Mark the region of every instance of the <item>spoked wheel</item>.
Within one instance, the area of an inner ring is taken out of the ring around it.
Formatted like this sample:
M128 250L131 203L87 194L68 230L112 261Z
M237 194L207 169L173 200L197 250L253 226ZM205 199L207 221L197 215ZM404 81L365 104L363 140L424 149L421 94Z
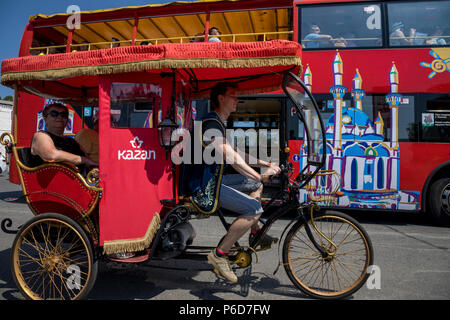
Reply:
M315 298L328 299L337 299L346 297L357 291L365 282L369 276L368 269L373 262L373 251L371 242L367 234L357 221L342 213L329 211L324 213L315 214L314 220L317 227L325 236L335 244L336 248L315 230L310 221L308 222L315 241L328 253L325 258L315 247L307 235L304 222L300 221L293 226L287 235L283 247L283 261L286 272L291 280L302 292Z
M21 227L14 241L11 256L11 267L14 280L17 286L26 298L36 300L46 299L57 300L68 300L81 299L86 296L93 286L98 272L98 264L94 256L91 242L83 229L74 220L59 214L52 213L36 216Z

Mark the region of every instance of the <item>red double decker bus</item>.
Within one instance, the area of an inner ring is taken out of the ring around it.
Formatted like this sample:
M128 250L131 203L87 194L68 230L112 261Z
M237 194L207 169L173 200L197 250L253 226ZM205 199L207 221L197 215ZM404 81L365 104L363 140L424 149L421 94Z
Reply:
M340 196L332 205L356 208L424 211L431 214L439 224L449 225L450 219L450 23L448 19L450 12L450 1L332 1L304 0L294 1L293 22L293 36L303 46L304 81L310 88L321 107L327 135L327 160L326 169L335 171L341 175ZM298 137L298 141L290 140L292 162L300 169L304 166L302 135L302 128L291 127L291 136ZM329 188L330 181L324 180L318 182L317 192ZM300 195L307 200L307 191Z

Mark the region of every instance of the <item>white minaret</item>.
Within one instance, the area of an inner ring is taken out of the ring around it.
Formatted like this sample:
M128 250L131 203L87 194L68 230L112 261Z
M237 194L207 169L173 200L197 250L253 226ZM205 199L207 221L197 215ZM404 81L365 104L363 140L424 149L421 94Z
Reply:
M391 125L390 148L391 146L390 157L391 169L388 180L387 188L397 190L399 190L400 182L400 150L398 140L398 109L400 104L402 100L402 95L398 93L399 77L398 71L396 67L394 61L389 75L390 93L386 97L386 102L389 104L391 113Z
M355 104L355 108L356 108L362 111L362 99L365 95L364 89L363 91L362 88L362 78L360 74L358 69L356 69L356 72L354 77L352 81L352 88L351 95L354 99Z
M391 148L398 149L398 108L402 100L402 95L398 93L399 77L398 71L396 67L394 61L389 75L390 90L390 94L386 95L386 101L389 105L391 113L391 134L390 138Z
M378 112L378 115L376 119L375 120L376 134L383 136L384 121L383 120L380 112Z
M342 117L343 99L346 92L346 88L343 84L343 63L340 55L337 49L336 55L333 61L333 73L334 85L330 89L330 93L332 93L334 98L334 123L333 136L332 153L329 158L329 167L326 169L331 169L336 171L337 173L342 174L342 163L343 159L342 142L342 126L343 128Z
M334 100L334 117L335 115L334 131L333 148L341 150L342 132L342 117L343 99L347 89L343 85L343 63L340 55L337 49L336 54L333 63L333 73L334 85L330 88L330 92L333 94Z

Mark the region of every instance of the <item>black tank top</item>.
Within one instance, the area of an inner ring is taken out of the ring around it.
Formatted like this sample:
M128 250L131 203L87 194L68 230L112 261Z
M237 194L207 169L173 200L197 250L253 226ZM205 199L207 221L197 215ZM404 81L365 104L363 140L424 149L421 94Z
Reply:
M58 136L46 131L39 131L45 133L50 136L54 144L56 149L60 150L81 156L85 157L86 155L82 150L80 146L75 139L68 137L63 136L63 137ZM44 163L40 156L36 155L31 155L30 163L32 167L40 165ZM84 165L79 165L80 170L84 168Z

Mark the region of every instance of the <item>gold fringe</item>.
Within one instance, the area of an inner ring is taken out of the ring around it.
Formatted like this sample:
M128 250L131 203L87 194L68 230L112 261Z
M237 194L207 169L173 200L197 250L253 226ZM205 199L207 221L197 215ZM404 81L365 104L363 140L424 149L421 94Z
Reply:
M243 58L221 59L200 58L194 59L166 59L156 60L136 61L123 63L91 66L78 66L56 69L9 72L2 74L1 78L2 84L14 81L27 80L39 80L43 79L50 80L54 80L64 78L69 78L83 75L88 76L134 72L153 69L174 68L244 68L267 67L279 65L297 65L301 67L301 58L297 56L281 56L279 57L263 57Z
M136 239L115 240L109 241L105 241L103 249L104 254L112 254L122 252L134 252L143 250L148 248L153 240L160 227L161 221L159 214L156 212L148 228L144 237Z

